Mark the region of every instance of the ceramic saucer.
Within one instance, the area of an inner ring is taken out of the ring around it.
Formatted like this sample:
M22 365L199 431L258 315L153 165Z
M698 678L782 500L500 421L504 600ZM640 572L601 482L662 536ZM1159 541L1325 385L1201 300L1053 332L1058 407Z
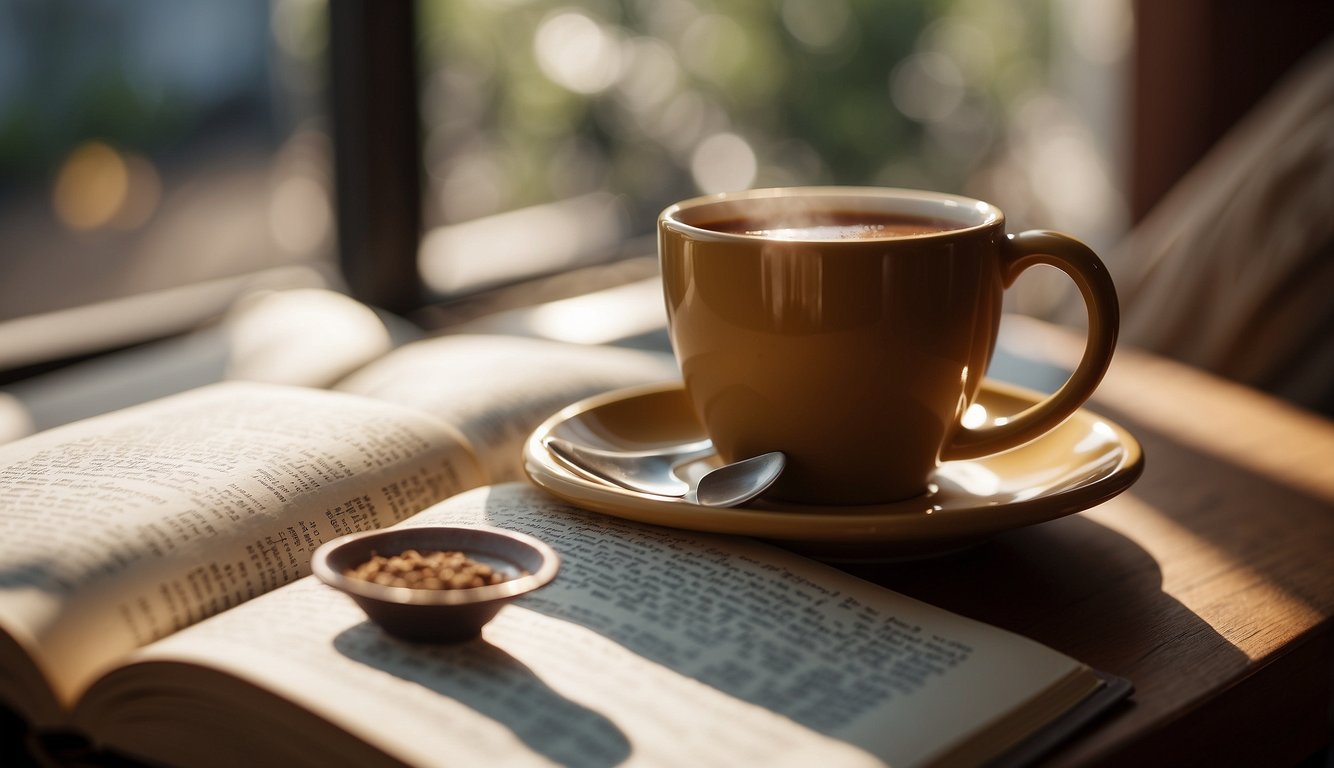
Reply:
M573 505L630 520L697 531L744 535L768 539L819 558L833 560L887 560L936 555L965 547L997 532L1052 520L1096 505L1127 489L1141 474L1144 460L1138 441L1121 426L1082 408L1057 429L1017 449L975 460L946 462L937 469L930 490L922 496L887 504L862 506L812 506L760 500L740 508L707 508L684 499L636 493L583 475L567 467L543 445L552 436L604 450L633 451L662 449L707 438L679 382L616 390L566 407L538 427L524 444L525 468L533 482ZM970 417L991 424L1036 403L1042 397L1031 391L987 380ZM716 455L678 466L677 473L691 483L719 462Z

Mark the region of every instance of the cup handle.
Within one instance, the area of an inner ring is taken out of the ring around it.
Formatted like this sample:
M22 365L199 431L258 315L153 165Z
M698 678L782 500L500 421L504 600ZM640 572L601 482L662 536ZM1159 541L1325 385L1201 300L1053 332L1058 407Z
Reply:
M1052 395L1009 419L1005 424L975 429L959 427L951 441L941 451L941 461L971 459L1011 449L1038 437L1060 425L1088 399L1100 382L1111 360L1119 328L1119 306L1113 282L1104 264L1089 247L1073 238L1055 232L1032 230L1009 236L1002 246L1001 265L1003 284L1007 290L1024 270L1039 263L1054 266L1067 274L1077 284L1088 311L1088 339L1082 359L1067 381Z

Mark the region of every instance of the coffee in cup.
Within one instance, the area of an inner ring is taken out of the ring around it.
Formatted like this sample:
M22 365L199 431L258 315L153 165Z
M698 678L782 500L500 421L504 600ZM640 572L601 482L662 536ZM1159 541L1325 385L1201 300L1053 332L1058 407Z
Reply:
M939 462L980 457L1014 448L1055 428L1088 400L1109 364L1117 335L1119 305L1106 267L1089 248L1069 236L1040 230L1006 235L1002 211L988 203L934 192L860 187L798 187L738 192L692 199L671 206L659 216L659 251L671 340L691 403L724 462L773 451L787 454L787 468L770 495L794 503L851 505L885 503L923 494ZM962 426L963 416L979 392L999 331L1003 292L1028 266L1052 264L1074 279L1089 309L1089 342L1080 364L1058 392L1003 424L977 429Z

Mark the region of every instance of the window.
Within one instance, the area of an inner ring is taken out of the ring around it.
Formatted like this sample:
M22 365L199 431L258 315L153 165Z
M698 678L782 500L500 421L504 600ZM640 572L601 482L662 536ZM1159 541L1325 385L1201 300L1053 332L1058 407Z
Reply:
M287 1L135 0L120 2L49 1L0 4L0 255L0 368L14 369L190 328L208 311L218 312L246 285L319 284L332 270L331 145L324 118L324 25L317 5Z
M1016 223L1068 228L1095 242L1111 240L1126 224L1118 168L1124 139L1120 73L1132 36L1129 5L1119 0L1080 2L946 0L932 3L873 0L780 0L758 3L735 0L493 0L419 3L417 16L422 120L424 277L437 294L464 291L535 269L557 270L624 254L626 239L648 254L656 212L684 196L749 187L797 184L862 184L932 188L980 196L1001 204Z

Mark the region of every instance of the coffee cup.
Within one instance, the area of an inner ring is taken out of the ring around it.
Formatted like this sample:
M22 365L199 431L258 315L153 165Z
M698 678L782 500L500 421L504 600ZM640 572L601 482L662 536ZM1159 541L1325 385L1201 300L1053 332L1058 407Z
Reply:
M989 203L936 192L867 187L796 187L727 193L683 201L666 209L658 219L659 252L670 336L689 400L722 459L729 462L772 451L785 452L788 467L768 495L785 501L815 505L863 505L893 502L924 494L940 462L976 458L1013 449L1057 427L1086 401L1101 380L1115 347L1119 318L1116 292L1104 265L1089 247L1066 235L1042 230L1007 235L1002 211ZM1053 394L1002 424L967 428L962 419L979 392L996 343L1005 289L1036 263L1054 266L1074 280L1088 309L1088 339L1084 355L1069 379Z

